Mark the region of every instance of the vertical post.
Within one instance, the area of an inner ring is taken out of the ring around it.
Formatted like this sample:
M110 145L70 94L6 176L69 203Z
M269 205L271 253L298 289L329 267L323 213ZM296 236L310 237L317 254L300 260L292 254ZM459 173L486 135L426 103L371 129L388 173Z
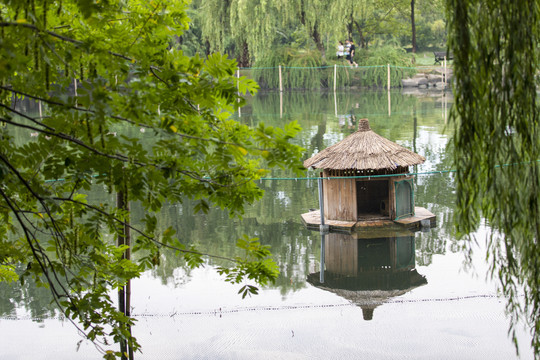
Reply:
M240 75L239 69L237 69L237 82L238 96L240 96L239 86L240 80L239 81ZM241 116L241 108L239 107L238 110L238 114L240 118ZM240 99L238 99L238 102L240 102Z
M335 90L334 93L334 99L335 113L336 119L338 115L337 108L337 98Z
M131 284L129 279L124 287L121 287L118 291L118 305L119 311L123 313L125 316L130 317L131 299ZM117 246L126 245L129 247L123 255L124 259L130 260L130 244L131 240L130 236L129 219L129 215L124 221L125 223L123 227L123 234L119 235L117 241ZM128 359L133 360L134 358L133 348L131 342L127 343L125 340L121 340L120 343L121 359L126 360ZM117 193L117 207L124 211L129 212L129 203L127 199L127 191L122 190ZM128 325L129 334L131 335L131 326Z
M280 99L280 118L282 118L283 114L283 93L281 92L279 93Z
M445 95L445 124L447 123L448 109L448 98L446 94Z
M390 64L387 64L387 89L390 90L391 83L390 80L391 80L390 75Z
M320 278L319 280L321 284L324 283L325 260L325 239L326 235L325 233L321 233L321 247L320 266Z
M281 65L279 65L279 89L281 93L283 91L282 80L282 76Z
M322 174L321 175L318 179L319 202L320 208L320 217L321 221L320 228L320 232L321 234L325 234L329 232L329 225L325 224L324 203L323 183Z
M390 68L390 64L387 64L387 88L388 106L388 116L392 115L391 114L391 102L390 89L391 85Z
M41 120L43 116L42 113L42 105L41 101L38 101L39 116Z
M413 106L413 150L416 154L417 150L417 146L416 142L417 134L417 120L416 105L416 101ZM416 174L415 176L416 180L418 177L417 172L418 166L416 165L414 165L414 173Z
M240 75L239 70L238 68L236 73L237 77L237 83L238 95L240 95L239 88L239 81Z
M318 180L318 189L319 197L320 213L321 223L320 227L321 241L321 249L320 272L320 283L324 283L325 256L325 237L329 230L329 225L325 225L324 206L324 202L323 185L322 172Z
M118 290L118 309L122 314L126 315L125 292L125 287L121 286ZM125 194L122 190L117 193L117 208L124 210L125 208ZM127 348L127 344L125 340L121 338L120 345L121 359L126 360ZM121 246L125 244L125 232L123 228L123 234L120 234L117 239L117 246Z
M334 64L334 88L333 86L334 93L336 92L337 78L337 64Z
M323 186L322 177L318 177L318 184L319 204L320 208L321 228L321 232L325 224L324 207L324 203Z
M389 88L387 91L388 105L388 116L391 116L391 96Z
M444 63L444 68L443 85L443 89L446 88L447 80L447 71L446 56L444 56L443 65Z
M441 119L445 120L445 124L446 124L445 115L444 103L444 99L445 93L443 89L441 100L442 101L441 112Z

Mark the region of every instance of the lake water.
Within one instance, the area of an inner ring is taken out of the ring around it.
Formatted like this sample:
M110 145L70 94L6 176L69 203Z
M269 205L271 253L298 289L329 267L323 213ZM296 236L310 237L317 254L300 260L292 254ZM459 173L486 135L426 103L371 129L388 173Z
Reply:
M472 267L464 266L463 242L455 238L452 228L455 192L449 141L452 126L446 123L452 100L450 93L405 94L393 90L389 99L387 92L350 90L336 93L262 93L253 98L235 117L240 121L254 125L261 121L276 126L296 119L304 129L297 140L306 150L306 158L356 131L351 115L369 118L371 127L377 133L426 157L426 162L411 170L416 172L414 192L417 206L425 207L437 216L437 227L403 236L377 234L361 240L346 239L342 236L327 236L323 248L319 232L305 229L299 215L318 206L317 181L291 178L291 174L276 169L271 176L282 180L263 180L260 184L266 191L263 200L248 209L243 219L231 219L223 211L211 211L208 215L192 214L190 201L164 207L160 226L174 225L184 241L195 244L202 250L221 256L234 256L236 239L245 234L270 246L282 273L274 285L261 289L260 294L243 300L237 293L241 286L226 284L215 269L221 262L210 259L202 269L188 270L183 262L168 253L163 254L162 265L132 282L132 312L138 321L132 331L142 345L143 353L135 355L138 359L517 359L514 346L507 334L509 321L505 314L505 300L497 296L496 283L486 277L488 266L485 261L484 239L491 230L483 224L479 226ZM95 359L101 356L90 342L82 341L75 328L50 305L47 290L26 286L0 284L0 359ZM329 269L345 274L353 263L374 266L393 262L409 271L361 273L354 277L333 276ZM518 325L521 359L533 359L528 331ZM327 264L321 278L321 255ZM90 196L108 198L103 192L97 191ZM142 215L135 206L134 218Z

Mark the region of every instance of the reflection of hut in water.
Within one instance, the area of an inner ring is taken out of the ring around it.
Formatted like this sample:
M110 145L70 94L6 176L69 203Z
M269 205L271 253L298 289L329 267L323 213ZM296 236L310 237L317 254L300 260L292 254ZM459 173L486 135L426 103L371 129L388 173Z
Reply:
M423 163L425 158L373 132L367 119L360 119L358 125L358 130L341 141L323 150L304 162L304 167L322 169L324 208L324 216L330 228L351 230L354 226L375 225L390 225L396 222L411 227L418 227L422 220L428 220L430 224L434 224L435 216L424 208L414 206L413 178L409 173L409 166ZM320 212L317 210L301 215L308 227L318 227L321 223Z
M308 281L315 286L334 293L360 306L363 311L364 319L371 320L375 308L391 298L400 296L417 287L427 283L426 279L415 270L415 250L414 235L409 232L397 232L389 237L389 233L364 233L358 238L359 234L350 234L330 233L326 235L327 239L324 246L324 268L323 273L313 273L308 276Z

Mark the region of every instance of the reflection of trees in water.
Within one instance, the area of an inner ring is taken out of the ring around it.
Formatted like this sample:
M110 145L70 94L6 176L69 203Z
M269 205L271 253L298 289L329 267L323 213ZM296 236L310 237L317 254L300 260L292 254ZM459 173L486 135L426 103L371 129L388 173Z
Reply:
M182 204L165 205L158 221L162 229L171 226L175 228L181 241L187 245L194 244L202 251L228 257L237 256L235 242L244 234L253 237L259 237L262 244L270 245L281 274L275 285L284 294L305 287L305 277L318 266L320 253L320 235L316 232L306 230L301 223L300 214L318 206L317 182L313 180L305 181L286 180L272 181L265 180L259 184L266 192L262 200L247 208L243 219L230 219L226 212L214 209L207 214L193 214L192 209L195 202L187 198ZM451 170L450 150L445 150L446 141L442 135L444 125L436 98L407 96L392 91L392 117L387 114L388 99L385 92L337 92L336 97L338 114L347 113L353 108L356 118L369 117L373 128L381 135L410 148L416 146L418 154L424 155L432 168L426 170ZM250 99L247 107L243 108L240 121L252 124L262 121L269 125L282 126L285 121L298 120L303 130L296 142L306 148L306 158L330 145L334 138L343 138L350 133L350 129L340 128L335 113L333 92L312 93L291 92L283 94L283 118L279 118L280 110L279 93L261 93ZM415 238L417 264L430 265L433 254L444 254L449 240L451 251L458 251L459 245L452 235L453 207L455 200L453 177L448 174L417 177L415 192L417 204L425 207L437 215L437 226L428 233L416 233ZM175 272L184 275L174 277L176 285L188 280L189 271L183 260L164 250L161 259L161 265L153 272L163 283L170 282ZM36 314L49 302L48 289L39 289L35 294L32 306ZM114 196L103 191L102 187L98 187L88 195L104 203L114 203ZM132 204L132 220L135 225L144 216L144 209ZM4 312L12 311L14 306L8 302L9 296L2 292ZM290 177L278 168L268 175L274 177ZM208 259L208 265L229 265L222 260ZM33 298L20 295L21 300ZM422 166L417 169L423 171Z
M417 205L425 207L437 216L437 226L428 233L422 233L417 236L417 260L419 265L428 265L431 263L433 254L444 254L446 251L447 240L451 242L450 249L457 252L457 241L453 233L453 226L455 205L455 187L452 173L446 173L445 171L452 170L451 155L450 150L445 148L442 151L437 143L438 148L433 149L428 146L423 146L424 149L423 154L429 163L435 165L427 171L439 171L444 172L439 174L419 175L416 182L415 196L417 201Z
M58 314L56 305L51 302L52 298L49 289L44 287L37 287L35 281L31 278L27 277L22 285L20 281L9 283L0 282L0 316L16 316L16 309L24 308L28 311L31 318L52 317ZM17 273L22 273L22 269L18 269Z

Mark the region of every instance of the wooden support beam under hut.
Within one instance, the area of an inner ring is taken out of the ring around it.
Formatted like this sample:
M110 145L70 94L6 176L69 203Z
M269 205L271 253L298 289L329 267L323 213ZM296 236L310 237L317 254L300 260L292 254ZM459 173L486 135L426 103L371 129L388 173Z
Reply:
M424 163L425 158L377 134L371 130L368 119L359 119L358 130L341 141L319 152L304 162L305 168L321 169L323 183L324 219L330 230L351 230L355 228L367 226L390 226L398 224L411 228L419 227L423 225L435 226L435 216L424 208L415 207L413 180L408 167ZM317 210L301 215L307 227L318 228L321 223L321 212Z

